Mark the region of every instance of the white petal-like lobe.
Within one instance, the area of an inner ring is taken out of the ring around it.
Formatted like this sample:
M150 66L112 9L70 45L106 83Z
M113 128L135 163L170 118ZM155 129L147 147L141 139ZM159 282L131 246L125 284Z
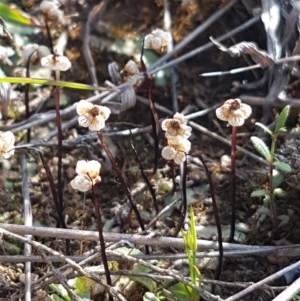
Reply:
M174 158L174 162L177 164L179 164L183 163L186 159L186 154L182 152L177 152Z
M89 176L89 177L93 178L97 178L100 172L101 165L100 162L99 162L95 160L90 160L92 161L87 161L86 167L86 171Z
M216 109L216 114L217 118L223 121L227 121L228 119L228 118L224 113L224 109L221 107L220 107Z
M167 160L171 160L175 157L176 153L176 151L173 147L169 146L167 146L162 149L162 153L161 153L163 158Z
M90 123L90 122L87 117L83 116L79 116L78 118L78 122L80 126L85 127L89 127Z
M93 104L85 100L81 100L77 103L76 110L78 115L83 115L88 114L89 110L91 110L93 108Z
M177 111L173 117L174 119L178 119L180 122L180 123L185 124L186 122L184 115L182 113L178 113Z
M86 175L87 171L87 161L85 160L80 160L78 161L77 162L76 168L75 170L78 175Z
M92 119L92 120L89 125L89 130L94 131L99 131L105 127L105 122L104 118L100 115L96 117Z
M109 117L111 113L111 111L108 107L104 106L100 106L100 112L101 116L105 119L103 120L107 120Z
M85 192L91 189L92 187L92 183L90 179L88 177L80 175L77 175L70 183L71 187L76 190L78 190L82 192Z
M231 117L233 118L229 118L228 121L229 125L234 126L242 126L244 124L245 120L244 118L238 117Z

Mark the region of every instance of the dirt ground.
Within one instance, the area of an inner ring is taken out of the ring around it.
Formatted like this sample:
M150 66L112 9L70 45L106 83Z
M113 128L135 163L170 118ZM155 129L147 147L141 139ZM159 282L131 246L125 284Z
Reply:
M199 158L202 154L212 176L223 232L223 242L228 241L231 213L231 191L230 146L210 134L215 133L230 142L232 128L216 118L215 108L230 98L240 98L252 107L252 115L238 131L236 144L259 158L250 141L251 135L260 136L270 145L270 138L256 127L255 122L261 122L274 128L275 119L285 103L293 104L287 123L287 131L278 138L277 149L290 145L294 149L283 157L292 165L292 171L279 186L283 192L275 197L278 219L274 226L262 198L249 197L254 190L268 189L268 166L241 151L237 151L236 206L237 229L235 242L242 245L261 246L280 246L300 243L299 202L299 82L298 63L265 67L241 73L210 77L198 76L203 72L224 71L254 64L249 55L234 57L212 45L205 50L153 76L152 94L158 119L170 118L176 110L186 115L207 109L206 114L189 120L194 124L191 139L192 146L187 161L186 193L188 205L193 207L199 239L217 241L216 223L207 177ZM66 0L62 6L67 20L63 26L52 25L51 32L54 42L66 28L68 37L65 52L72 64L71 69L61 74L63 81L93 85L92 64L87 59L84 45L88 45L95 67L95 77L99 86L110 89L107 81L112 81L107 66L114 61L122 68L129 59L139 60L144 36L156 28L163 28L168 3L174 45L178 45L214 14L221 11L231 2L226 0L168 0L117 0L105 1L82 0L76 1ZM137 98L136 104L125 111L113 112L106 124L103 135L134 198L145 225L149 224L157 215L151 194L141 171L141 165L156 194L158 212L177 200L176 204L148 228L148 234L173 237L181 217L182 203L179 167L163 159L160 154L165 142L160 131L158 167L154 175L156 141L152 129L152 117L148 101L150 86L145 80L134 87ZM77 160L98 160L101 164L101 183L95 186L95 194L100 197L105 232L132 234L141 232L140 226L108 158L95 135L78 125L75 110L68 113L67 109L80 100L94 96L95 92L64 88L60 91L63 126L63 153L62 164L63 180L60 188L63 195L63 215L68 229L98 230L91 192L83 193L73 190L69 184L76 174L75 169ZM212 293L224 300L252 283L263 279L297 260L297 256L287 254L278 256L271 254L225 257L220 278ZM29 90L31 112L29 120L38 122L30 128L30 147L42 151L57 184L57 125L54 117L47 122L39 121L53 113L55 108L55 95L50 85L34 85ZM46 171L36 151L25 150L29 177L29 188L34 226L57 227L60 222ZM11 159L2 161L0 180L0 223L24 225L21 160L24 150L19 149ZM176 59L210 42L209 37L218 38L259 15L262 10L260 0L241 1L235 3L168 60ZM0 131L13 130L18 146L26 144L27 131L24 104L26 86L21 84L12 84L13 97L9 114L0 121ZM28 32L16 24L8 26L13 42L1 35L1 45L10 47L15 50L11 65L0 64L7 76L13 76L17 66L21 66L17 52L18 47L31 43L50 45L46 30L43 26ZM24 263L6 262L0 259L0 300L24 300L24 285L20 278L23 273ZM291 1L279 1L281 12L278 39L286 56L297 55L298 34L293 16L294 8ZM271 34L266 32L263 22L259 18L250 26L222 41L228 47L244 41L254 42L273 57L268 44ZM82 255L95 248L96 242L71 240L70 247L66 246L66 240L36 237L37 241L65 254L68 247L71 255ZM239 300L271 300L288 285L283 276ZM36 24L44 24L37 0L14 1L16 7L35 19ZM0 255L10 256L23 254L23 243L6 237L0 241ZM200 258L198 264L204 279L213 281L217 261ZM34 300L47 300L51 294L49 286L41 284L32 291ZM176 268L183 275L189 276L187 262L176 265L173 259L159 261L160 266ZM41 262L32 264L32 272L39 278L51 272L48 264ZM143 300L144 286L137 283L125 300ZM167 255L181 253L175 247L153 247L151 255ZM145 50L144 61L148 70L161 55ZM104 300L104 294L93 292L91 300ZM291 187L286 179L292 176L296 181ZM286 103L277 96L284 92ZM92 20L87 34L88 17ZM180 300L173 296L165 300ZM143 253L146 248L138 246Z

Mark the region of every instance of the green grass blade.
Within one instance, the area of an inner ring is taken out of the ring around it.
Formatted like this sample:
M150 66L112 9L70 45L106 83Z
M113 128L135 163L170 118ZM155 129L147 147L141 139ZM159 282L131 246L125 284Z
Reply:
M36 25L33 19L27 14L16 8L3 3L0 3L0 16L4 18L7 21L15 23L21 25L30 26L34 26Z
M49 80L45 79L30 78L10 77L2 77L4 78L0 78L0 83L3 82L15 83L22 84L36 84L52 86L57 86L74 89L85 90L93 90L108 91L105 89L100 87L96 87L89 85L78 83L62 81Z
M197 234L196 230L195 219L193 209L191 205L190 208L190 227L189 231L190 235L190 241L189 243L193 252L197 252Z

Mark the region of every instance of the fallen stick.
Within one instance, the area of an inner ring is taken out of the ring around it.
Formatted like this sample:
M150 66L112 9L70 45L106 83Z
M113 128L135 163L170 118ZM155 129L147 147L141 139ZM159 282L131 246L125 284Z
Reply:
M22 225L6 224L0 224L0 235L2 229L21 235L29 235L45 237L50 237L64 239L74 239L92 241L98 241L98 232L94 231L88 231L73 229L62 229L47 227L30 227ZM185 246L182 238L179 238L160 236L132 234L114 233L108 233L104 233L104 238L106 242L113 242L113 243L122 241L137 245L145 245L161 247L172 247L184 250ZM278 255L285 256L299 256L300 252L300 244L285 246L256 246L228 243L224 242L223 245L224 250L231 251L235 250L246 251L246 250L255 253L260 251L269 252L279 251ZM199 239L197 240L198 250L218 250L218 242Z

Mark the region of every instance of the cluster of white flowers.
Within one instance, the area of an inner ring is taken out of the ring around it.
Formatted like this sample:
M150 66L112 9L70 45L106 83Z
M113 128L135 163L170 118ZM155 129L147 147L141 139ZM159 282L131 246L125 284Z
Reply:
M50 53L50 51L48 47L46 46L35 44L29 44L21 48L20 53L21 59L21 63L26 64L27 64L28 60L30 60L30 64L32 65L36 65L39 63L40 63L41 58L49 55Z
M109 108L104 106L96 105L93 104L85 100L81 100L77 105L77 114L79 115L78 120L79 125L83 127L88 127L89 129L90 130L95 131L99 131L105 127L105 122L109 117L111 112Z
M59 1L51 0L53 1L45 0L40 4L40 8L45 17L48 23L49 22L56 23L56 25L59 24L63 23L64 19L64 13L63 11L58 8L60 8L60 4Z
M41 64L41 66L49 68L55 71L64 71L68 70L71 66L71 63L67 57L62 55L55 54L52 54L42 57L40 62Z
M13 155L14 155L14 147L15 139L14 134L10 131L6 131L8 132L0 132L0 158L8 159L9 158Z
M104 106L95 105L85 100L81 100L77 105L76 109L79 116L78 121L79 125L83 127L87 127L93 131L99 131L105 127L105 122L109 117L111 112L109 108ZM99 176L101 165L98 161L93 160L89 161L80 160L77 162L76 171L77 175L70 183L72 188L80 191L85 192L91 189L93 185L101 181L101 177Z
M161 54L168 52L172 41L172 38L169 32L165 31L161 29L155 29L149 34L145 36L144 43L144 48L153 50L158 53Z
M219 119L223 121L227 121L229 125L234 126L242 126L247 118L251 115L252 111L251 107L249 105L242 103L240 99L228 99L230 100L226 100L224 104L220 107L216 109L216 115Z
M134 60L129 60L121 71L121 73L123 81L133 86L137 84L139 81L143 79L143 75L140 71L137 64Z
M174 118L166 119L162 122L162 129L166 132L165 136L167 140L167 145L162 150L162 157L167 160L173 160L177 164L183 163L186 159L186 154L190 151L191 143L188 139L191 135L191 127L187 125L183 114L177 113L172 117Z
M0 45L0 61L7 65L12 66L13 64L13 62L8 58L14 55L15 54L14 50L10 47L5 47Z
M82 160L77 161L76 170L77 175L70 183L71 187L82 192L85 192L91 189L95 184L100 182L101 181L101 177L99 176L101 165L98 161L94 160L88 161Z

